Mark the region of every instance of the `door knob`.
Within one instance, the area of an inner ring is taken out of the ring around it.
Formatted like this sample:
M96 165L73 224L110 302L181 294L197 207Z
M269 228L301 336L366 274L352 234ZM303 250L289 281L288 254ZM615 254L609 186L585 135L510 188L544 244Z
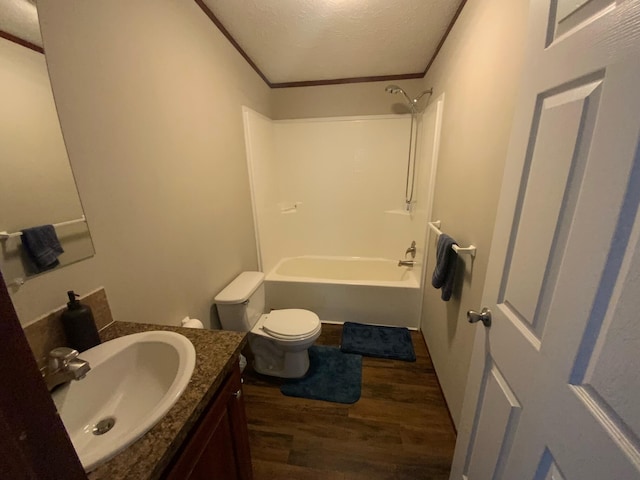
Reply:
M481 312L477 312L473 310L469 310L467 313L467 318L470 323L475 323L479 321L483 323L485 327L490 327L492 321L491 312L488 308L484 307Z

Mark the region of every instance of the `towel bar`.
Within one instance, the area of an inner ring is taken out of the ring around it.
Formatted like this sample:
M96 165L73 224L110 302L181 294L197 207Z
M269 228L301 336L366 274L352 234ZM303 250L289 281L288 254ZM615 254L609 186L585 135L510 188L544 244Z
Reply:
M53 227L56 228L70 225L78 223L86 222L84 214L81 218L53 224ZM10 238L18 237L22 235L22 232L20 231L9 233L6 231L0 231L0 240L4 240Z
M464 254L471 255L471 257L475 257L477 249L473 244L468 247L460 247L456 245L453 245L452 248L457 254ZM440 229L441 221L437 220L439 221L428 222L429 227L439 236L443 233Z

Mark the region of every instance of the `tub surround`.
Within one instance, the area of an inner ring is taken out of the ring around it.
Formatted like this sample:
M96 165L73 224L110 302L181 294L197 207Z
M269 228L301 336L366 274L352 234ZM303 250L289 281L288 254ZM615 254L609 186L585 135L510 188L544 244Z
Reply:
M432 160L430 150L423 151L423 141L419 141L416 167L414 208L412 213L399 215L386 213L401 210L405 203L406 165L410 116L393 114L389 115L323 118L319 119L301 118L283 121L275 121L244 107L245 139L260 270L268 272L283 258L304 255L381 257L399 260L414 239L418 245L417 262L421 263L424 249L427 216L425 211L430 194L427 175ZM384 84L379 84L377 94L385 98ZM432 137L435 123L431 122L431 130L425 137Z
M174 331L186 336L193 344L196 350L196 366L189 384L177 402L162 420L141 438L115 457L88 474L90 480L105 479L113 480L126 479L146 480L159 478L180 448L192 429L219 389L226 377L231 373L237 362L240 351L246 342L246 334L240 332L200 330L148 324L121 322L114 322L99 333L103 342L127 335L152 330Z

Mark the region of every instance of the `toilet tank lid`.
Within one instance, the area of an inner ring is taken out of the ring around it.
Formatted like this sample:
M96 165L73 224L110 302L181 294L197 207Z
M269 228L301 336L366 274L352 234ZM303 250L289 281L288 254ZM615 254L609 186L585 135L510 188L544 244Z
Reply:
M262 283L264 279L264 273L251 271L247 271L241 273L214 298L215 303L220 304L237 304L246 301L258 288Z

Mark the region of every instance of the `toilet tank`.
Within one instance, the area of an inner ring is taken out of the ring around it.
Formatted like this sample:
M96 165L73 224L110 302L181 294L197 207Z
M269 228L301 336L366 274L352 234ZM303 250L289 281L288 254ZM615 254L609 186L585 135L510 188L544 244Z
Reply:
M248 271L249 272L243 272L228 285L216 296L214 300L217 306L221 324L224 330L241 331L245 332L251 330L257 321L264 312L265 305L264 280L264 273Z

